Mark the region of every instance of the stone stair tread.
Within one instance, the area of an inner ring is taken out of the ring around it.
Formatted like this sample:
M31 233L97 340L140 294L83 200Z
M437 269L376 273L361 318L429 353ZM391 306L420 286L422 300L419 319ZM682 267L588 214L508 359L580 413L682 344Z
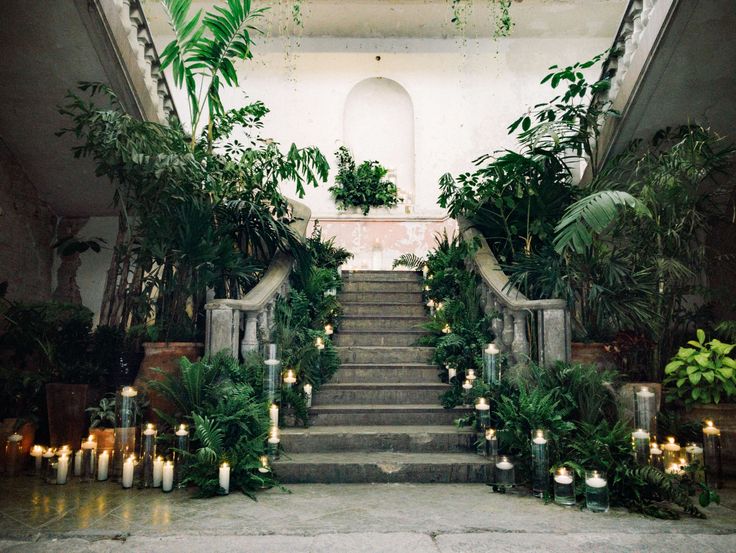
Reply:
M411 368L424 369L431 368L438 369L438 366L430 363L341 363L340 367L348 369L353 368L380 369L390 369ZM350 346L354 348L358 346Z
M435 348L427 346L337 346L334 348L338 350L343 349L355 349L371 351L376 350L402 350L407 351L414 350L433 351ZM342 363L342 366L348 365L346 363ZM385 363L379 363L382 365Z
M473 429L462 429L449 425L356 425L352 426L348 425L335 425L333 426L312 426L308 428L292 427L281 429L281 435L303 435L346 434L354 435L395 434L474 434Z
M285 453L274 465L293 464L332 464L354 465L405 464L421 464L444 465L471 464L488 464L490 460L474 453L449 452L427 453L393 452L376 452L346 451L342 452L306 453Z
M443 389L448 387L448 384L440 382L414 383L371 382L347 383L329 383L322 386L319 390L332 389L417 389L423 389L432 388Z
M429 334L429 331L423 329L407 328L382 328L380 329L340 329L334 336L336 337L340 335L351 334L406 334ZM403 346L386 346L389 347L405 347ZM364 346L368 348L373 346Z
M468 411L472 407L458 407L447 409L438 404L327 404L310 407L310 412L316 413L321 412L360 412L373 411L396 412L455 412L459 413Z
M427 316L407 315L356 315L350 314L348 315L342 315L340 320L350 319L373 320L393 319L404 320L415 320L424 322L428 322Z

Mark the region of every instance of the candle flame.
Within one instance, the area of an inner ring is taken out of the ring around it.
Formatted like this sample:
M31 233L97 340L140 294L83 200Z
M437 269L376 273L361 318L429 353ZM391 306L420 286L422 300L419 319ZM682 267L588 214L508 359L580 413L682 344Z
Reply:
M711 420L706 420L705 423L707 427L712 427L714 426L714 422Z
M221 468L228 468L229 466L228 462L224 462L221 464Z
M187 430L187 426L183 423L179 425L179 430L181 431L185 431Z
M495 429L486 429L485 434L486 439L489 440L493 439L493 436L494 438L496 433Z
M147 430L152 430L154 429L154 425L152 423L148 423L147 426Z
M95 441L94 438L94 436L93 435L89 435L87 440L90 444L91 443Z
M558 470L558 474L562 476L567 475L568 473L567 469L564 467L560 467Z
M667 436L667 440L669 444L674 444L675 442L675 437L670 437L672 436L668 437Z

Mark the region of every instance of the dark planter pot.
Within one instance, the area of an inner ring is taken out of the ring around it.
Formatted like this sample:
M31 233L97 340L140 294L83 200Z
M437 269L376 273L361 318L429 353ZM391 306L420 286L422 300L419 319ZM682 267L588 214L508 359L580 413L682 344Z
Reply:
M46 392L50 445L56 447L67 444L73 449L77 449L81 443L86 423L85 409L87 405L88 384L80 384L48 383L46 387Z
M700 423L706 419L710 419L714 421L715 426L719 428L721 432L722 464L724 476L731 477L736 476L736 404L710 404L708 405L694 405L687 409L683 413L683 417L688 420Z
M165 375L177 374L182 356L193 362L201 359L205 345L197 342L149 342L144 344L145 354L135 381L136 387L147 392L150 403L147 421L159 422L155 409L167 412L173 412L173 406L161 396L149 390L146 384L151 380L162 381ZM164 374L154 371L154 367L161 370Z
M575 364L595 365L600 369L611 369L617 367L616 358L612 352L607 351L608 344L597 342L573 342L571 345L571 362Z

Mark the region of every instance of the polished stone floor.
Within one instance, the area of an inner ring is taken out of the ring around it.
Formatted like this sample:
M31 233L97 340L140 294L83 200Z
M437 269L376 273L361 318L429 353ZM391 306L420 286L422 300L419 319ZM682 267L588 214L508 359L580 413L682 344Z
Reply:
M160 491L124 490L112 483L46 485L29 476L0 480L0 551L27 552L197 552L385 552L439 553L508 552L641 552L736 553L736 484L722 491L723 505L709 507L707 521L684 518L678 521L655 520L617 510L604 514L593 514L574 508L561 508L527 496L494 494L485 485L461 484L292 485L288 494L275 489L260 494L255 502L240 494L206 500L192 499L186 490L163 495Z

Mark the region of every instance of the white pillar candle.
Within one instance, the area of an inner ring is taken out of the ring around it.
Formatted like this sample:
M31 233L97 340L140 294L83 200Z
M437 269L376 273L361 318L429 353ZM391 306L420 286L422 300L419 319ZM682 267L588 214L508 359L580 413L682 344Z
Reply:
M636 431L632 432L632 438L644 440L644 439L649 440L650 436L650 433L645 430L641 429L637 429Z
M502 458L502 460L497 463L496 462L496 467L501 470L508 470L512 469L514 465L511 462L504 458Z
M428 279L427 278L429 272L429 268L425 263L422 268L422 274L424 279Z
M457 369L453 367L447 367L448 373L448 381L450 381L457 376Z
M179 426L175 433L177 437L178 436L188 436L189 432L187 425L182 423Z
M166 461L162 466L161 470L162 480L162 492L171 492L173 488L174 476L174 464L170 461Z
M451 333L452 332L451 328L449 324L445 324L445 325L442 330L442 333L447 334Z
M547 443L547 439L544 438L544 431L542 430L537 430L535 436L532 440L534 444L539 445L543 445Z
M558 484L567 485L571 484L573 482L573 478L568 472L565 468L560 468L555 475L554 479Z
M125 460L123 465L122 482L122 488L130 488L133 486L134 474L135 462L135 458L132 456Z
M607 483L606 479L599 476L594 474L594 475L586 479L586 485L587 485L593 488L599 488L606 487Z
M322 350L325 348L325 344L323 338L321 337L317 337L315 341L315 346L318 350Z
M152 487L158 487L162 485L163 469L164 465L164 461L162 457L158 456L153 463L153 472Z
M468 369L467 371L466 378L470 381L472 382L473 381L477 378L475 374L475 370L473 369Z
M36 472L40 472L41 468L42 459L44 451L42 446L38 445L34 445L31 450L30 455L35 459L34 467Z
M219 469L219 485L222 490L224 490L225 495L229 493L230 481L230 467L228 463L223 462Z
M311 407L312 403L312 395L313 387L311 384L307 383L303 385L303 388L305 396L306 405L308 408Z
M707 419L705 427L704 426L702 430L704 435L711 436L720 436L720 430L715 426L713 421Z
M288 369L290 370L287 370L284 376L284 383L288 386L295 384L297 379L296 378L295 373L292 369Z
M463 382L462 387L463 389L467 391L473 388L473 385L470 380L467 379Z
M490 406L487 402L485 398L481 397L482 398L479 398L475 406L476 409L480 411L486 411L490 410Z
M331 335L335 332L334 331L333 325L330 324L326 324L324 328L325 334L327 335Z
M279 409L277 405L275 404L271 404L269 411L269 415L271 426L278 426L279 422Z
M67 482L69 469L69 458L67 454L63 454L58 458L57 479L57 484L64 484Z
M104 481L108 479L109 461L109 452L105 449L99 456L98 460L97 475L97 481Z

